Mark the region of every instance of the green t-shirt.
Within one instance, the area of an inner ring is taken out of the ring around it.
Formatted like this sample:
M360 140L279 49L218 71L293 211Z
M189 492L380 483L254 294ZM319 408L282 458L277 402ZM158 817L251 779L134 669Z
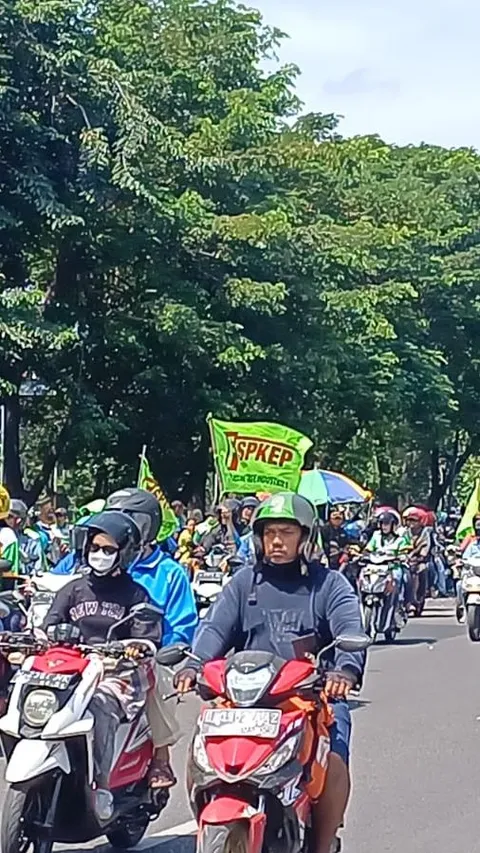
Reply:
M375 531L366 546L365 550L374 553L381 552L387 554L391 554L396 556L409 549L409 542L406 536L396 535L387 539L384 536L380 531Z
M10 573L19 574L20 558L19 540L13 530L7 525L0 527L0 559L8 560L13 564L9 572Z

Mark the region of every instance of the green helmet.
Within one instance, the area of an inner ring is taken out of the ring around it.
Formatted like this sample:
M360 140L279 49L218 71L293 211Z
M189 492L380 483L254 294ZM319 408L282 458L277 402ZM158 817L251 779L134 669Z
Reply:
M256 553L259 560L264 556L262 536L264 524L270 521L288 521L296 523L302 529L303 534L299 551L299 557L303 557L306 562L310 560L317 542L318 532L318 518L316 510L312 503L306 498L294 492L280 492L269 497L259 505L253 516L252 523Z

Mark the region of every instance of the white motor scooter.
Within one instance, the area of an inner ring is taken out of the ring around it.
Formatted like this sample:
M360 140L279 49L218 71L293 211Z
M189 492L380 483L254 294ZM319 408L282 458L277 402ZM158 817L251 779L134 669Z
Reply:
M41 627L46 617L54 599L58 591L71 581L80 577L80 574L61 574L57 575L50 572L43 572L32 575L29 580L30 591L30 606L28 611L27 626L31 629Z
M110 775L110 789L114 797L114 816L106 823L99 822L94 809L93 740L94 718L88 707L105 670L114 671L120 660L125 663L124 646L136 641L109 642L96 646L84 646L72 637L72 626L55 626L53 644L37 640L30 634L11 634L0 644L4 653L23 653L26 657L15 677L6 715L0 719L0 737L7 763L5 777L7 785L0 826L0 848L3 853L21 853L33 848L34 853L51 853L54 843L82 844L105 834L113 847L126 848L136 845L143 836L150 821L156 819L169 800L166 789L150 790L147 779L153 752L153 745L146 717L143 713L132 721L121 724L117 736L114 762ZM158 619L159 611L151 605L143 603L134 607L128 617L112 628L133 618L143 620ZM153 660L156 650L154 643L141 641L147 650L145 655ZM129 665L137 666L143 663L129 659Z
M472 557L463 564L460 584L459 597L459 603L457 606L457 617L465 612L469 638L474 642L480 642L480 557Z

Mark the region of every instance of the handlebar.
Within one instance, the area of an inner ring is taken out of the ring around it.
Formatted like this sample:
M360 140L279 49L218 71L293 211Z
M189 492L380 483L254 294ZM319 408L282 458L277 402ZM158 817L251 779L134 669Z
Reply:
M117 641L109 643L93 644L74 643L64 644L36 636L29 632L12 633L0 634L0 650L15 651L24 650L28 652L45 652L49 649L61 645L77 649L84 654L95 654L119 660L123 658L130 661L135 661L130 655L125 654L127 649L138 644L140 653L138 659L140 661L154 657L155 651L151 648L149 642L135 639L121 642Z

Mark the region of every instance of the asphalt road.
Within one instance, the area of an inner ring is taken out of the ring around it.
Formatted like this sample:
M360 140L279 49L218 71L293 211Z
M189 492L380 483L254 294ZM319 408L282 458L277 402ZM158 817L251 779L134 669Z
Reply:
M344 853L443 853L478 849L478 792L480 788L480 761L477 754L480 737L480 647L468 641L464 627L456 625L451 607L443 602L422 618L411 622L395 646L376 646L371 650L365 686L358 701L352 702L354 723L352 770L354 787L344 833ZM139 846L154 853L195 853L194 824L180 783L160 820L151 826L152 835ZM175 767L180 779L184 777L188 736L196 713L195 700L178 707L183 729L187 734L175 749ZM110 847L97 842L94 853L107 853Z

